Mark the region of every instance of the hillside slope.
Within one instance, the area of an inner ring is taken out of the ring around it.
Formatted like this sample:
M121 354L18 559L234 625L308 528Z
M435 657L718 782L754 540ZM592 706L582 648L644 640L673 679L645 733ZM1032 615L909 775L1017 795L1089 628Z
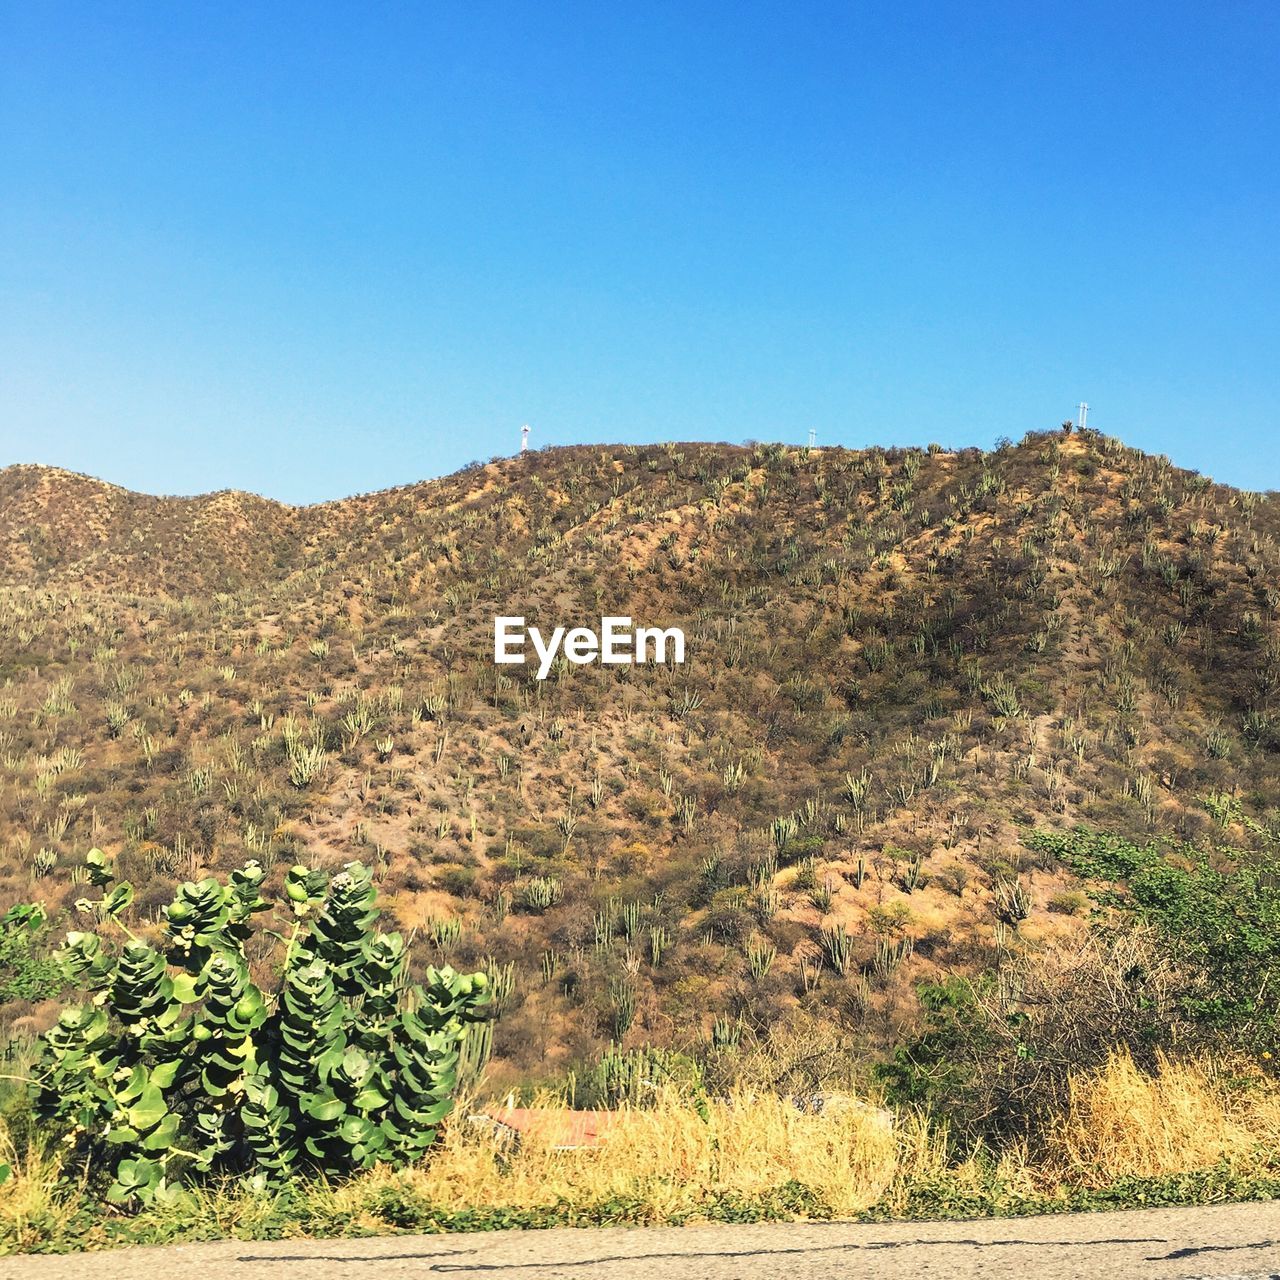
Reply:
M290 565L297 539L298 516L293 508L245 493L223 492L191 498L161 498L138 494L77 473L34 465L18 465L0 470L0 582L10 585L72 583L104 590L181 593L260 582Z
M90 843L112 850L153 911L177 881L254 857L273 867L360 858L376 865L398 921L454 960L516 966L497 1045L513 1071L550 1071L610 1040L670 1042L775 1020L799 1003L831 1010L856 1034L880 1044L910 1012L913 979L982 962L1012 921L1029 947L1078 927L1070 877L1018 845L1029 823L1251 841L1280 818L1279 502L1230 489L1099 436L1050 433L993 451L789 449L691 445L559 449L498 461L438 481L301 509L239 494L156 500L44 467L0 470L0 903L33 896L66 905L80 895L71 870ZM549 679L491 662L495 614L523 614L540 626L594 624L605 613L687 630L689 659L682 667L572 667L560 660Z

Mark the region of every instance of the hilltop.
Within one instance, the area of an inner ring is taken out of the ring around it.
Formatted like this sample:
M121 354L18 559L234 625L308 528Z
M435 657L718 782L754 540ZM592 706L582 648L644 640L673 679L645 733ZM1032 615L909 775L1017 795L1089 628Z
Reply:
M493 461L440 480L298 509L241 493L154 499L61 470L24 466L0 471L0 905L33 896L66 907L81 893L72 868L91 843L113 852L150 910L169 900L175 881L256 857L278 874L293 861L374 863L397 922L458 962L513 966L497 1047L513 1075L553 1071L613 1040L678 1044L778 1021L800 1006L826 1011L870 1046L883 1045L914 1014L915 979L980 966L1013 927L1031 949L1078 930L1084 902L1064 868L1020 844L1027 827L1093 825L1141 839L1156 833L1248 844L1280 818L1279 500L1226 487L1097 435L1050 432L994 449L807 450L775 446L572 447ZM491 662L496 613L573 626L612 613L686 630L689 658L682 668L557 666L548 680Z
M189 498L162 498L139 494L78 473L35 465L16 465L0 470L0 547L4 548L0 582L15 586L67 582L106 591L128 590L151 594L199 590L214 583L225 589L260 582L283 570L296 546L298 524L294 508L246 493L226 491Z

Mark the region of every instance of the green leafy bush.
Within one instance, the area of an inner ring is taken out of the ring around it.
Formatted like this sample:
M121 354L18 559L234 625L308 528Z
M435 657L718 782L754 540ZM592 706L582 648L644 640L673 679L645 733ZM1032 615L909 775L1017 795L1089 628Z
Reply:
M1142 846L1115 836L1079 829L1067 834L1037 831L1025 838L1030 848L1052 853L1078 874L1104 883L1093 890L1099 902L1131 914L1159 931L1172 957L1196 977L1183 992L1182 1004L1199 1025L1235 1036L1246 1048L1272 1054L1280 1045L1280 880L1272 857L1241 850L1205 851L1183 843L1163 842Z
M66 1007L45 1038L33 1088L35 1113L60 1133L79 1163L114 1174L106 1195L113 1204L174 1203L186 1198L182 1183L206 1175L240 1174L265 1187L304 1172L338 1175L384 1162L397 1165L416 1160L429 1149L452 1105L459 1053L469 1025L485 1017L488 977L429 967L422 984L408 985L402 936L375 932L376 894L367 869L353 862L335 876L295 865L284 882L293 928L286 938L254 923L272 907L260 894L264 871L253 861L221 880L182 884L166 910L164 950L133 934L121 918L133 896L128 883L116 883L103 855L95 849L86 860L91 882L105 892L100 900L81 899L76 907L124 933L125 945L113 952L96 932L70 932L55 957L66 980L95 994L88 1004ZM245 944L255 953L276 938L284 948L278 991L269 996L250 976Z
M55 996L64 984L57 967L49 954L49 948L45 941L47 921L44 909L34 904L16 904L0 917L0 1005L15 1000L37 1002Z

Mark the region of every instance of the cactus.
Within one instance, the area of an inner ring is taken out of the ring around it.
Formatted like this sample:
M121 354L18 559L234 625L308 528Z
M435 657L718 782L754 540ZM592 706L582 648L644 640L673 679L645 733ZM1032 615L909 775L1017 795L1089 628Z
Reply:
M923 853L916 852L907 859L901 870L898 880L903 891L907 893L913 893L920 884L923 864Z
M817 910L824 914L830 910L834 896L834 888L831 875L826 875L822 885L814 887L809 894L810 901Z
M376 895L367 869L353 862L332 879L302 866L288 871L284 890L295 920L274 1002L251 980L245 954L254 916L270 908L259 892L263 871L253 862L226 878L183 884L165 912L165 952L132 935L119 918L133 897L128 884L116 884L103 856L95 851L86 862L86 878L105 892L102 900L77 904L101 921L118 925L129 940L114 954L96 933L70 932L55 958L61 973L83 990L98 992L91 1007L66 1007L44 1038L32 1096L36 1113L62 1134L76 1163L104 1165L114 1172L106 1197L114 1204L175 1204L188 1194L182 1184L204 1176L241 1175L274 1185L303 1170L334 1176L383 1161L400 1165L428 1150L451 1103L468 1026L485 1018L490 978L429 968L419 986L406 983L406 948L400 935L375 933Z
M999 880L994 888L994 909L999 920L1015 927L1030 914L1032 903L1030 892L1022 882L1016 878Z
M1000 675L989 681L980 682L978 692L987 702L995 714L1006 719L1021 716L1022 710L1016 687L1008 677Z
M730 1018L722 1014L714 1020L711 1033L711 1045L713 1050L722 1052L737 1048L741 1041L743 1032L743 1024L740 1018Z
M426 930L436 948L442 953L446 953L456 946L461 939L462 933L462 921L456 918L437 918L431 920L427 923Z
M748 946L746 953L748 968L753 980L757 983L761 982L768 974L777 956L777 950L775 946L762 941L758 941Z
M289 780L296 789L304 789L323 774L328 766L329 757L323 747L317 744L307 745L292 739L286 745L286 752L289 769Z
M853 939L841 924L821 931L821 947L824 958L831 969L842 976L846 976L851 968L853 955Z
M636 1010L636 994L634 986L626 980L618 979L610 983L611 1017L611 1024L614 1037L619 1040L624 1037L634 1021Z
M511 962L499 964L491 957L486 960L485 971L489 979L490 1002L495 1015L503 1013L515 993L517 982L515 963Z
M652 1106L665 1090L674 1090L691 1098L695 1106L705 1105L705 1093L699 1068L694 1060L676 1051L645 1045L627 1052L614 1043L574 1086L572 1105L607 1108Z
M621 912L624 936L629 941L634 940L640 930L641 918L641 904L636 901L628 901L622 904Z
M910 957L914 950L914 942L910 937L904 937L894 940L882 937L877 940L873 968L876 974L882 981L886 981L903 961Z
M780 856L784 854L787 846L796 836L798 824L794 815L789 814L778 818L773 821L770 828L770 832L776 852Z
M493 1047L492 1022L483 1022L470 1027L462 1043L462 1049L458 1069L458 1075L465 1089L470 1092L481 1084L492 1056Z
M530 910L540 913L559 903L563 895L560 881L552 877L534 877L525 885L522 896L523 905Z

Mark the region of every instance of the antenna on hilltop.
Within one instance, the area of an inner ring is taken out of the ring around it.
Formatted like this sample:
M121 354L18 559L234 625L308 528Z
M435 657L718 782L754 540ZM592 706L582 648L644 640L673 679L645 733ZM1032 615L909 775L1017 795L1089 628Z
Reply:
M816 447L816 429L810 428L808 432L808 447L811 449Z
M527 423L521 428L521 453L527 451L528 439L530 432L530 428Z
M1080 431L1084 430L1086 426L1087 414L1089 409L1089 405L1082 401L1078 406L1077 426Z

